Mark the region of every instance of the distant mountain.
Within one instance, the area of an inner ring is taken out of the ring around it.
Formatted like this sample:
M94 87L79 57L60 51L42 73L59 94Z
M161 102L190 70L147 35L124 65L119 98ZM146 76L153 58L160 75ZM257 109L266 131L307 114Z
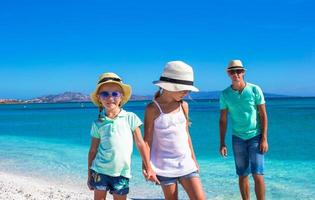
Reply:
M25 103L49 103L68 102L86 102L90 101L90 97L87 95L77 92L63 92L65 93L54 95L48 95L40 97L34 98L35 99L26 100Z
M132 95L130 99L132 102L132 100L136 101L147 100L152 100L153 98L153 96L151 95L144 95L146 96L140 95Z
M28 100L24 101L24 103L51 103L70 102L90 102L91 100L89 95L83 94L79 92L65 92L61 94L51 95L49 95L43 96ZM132 95L131 98L131 100L139 101L140 100L148 100L152 99L152 96L146 96L136 95Z
M202 99L219 99L221 91L201 91L199 92L191 92L189 96L186 98L189 99L190 97L195 100Z
M291 96L278 94L268 93L264 93L265 98L283 98L294 97L298 97L296 96Z

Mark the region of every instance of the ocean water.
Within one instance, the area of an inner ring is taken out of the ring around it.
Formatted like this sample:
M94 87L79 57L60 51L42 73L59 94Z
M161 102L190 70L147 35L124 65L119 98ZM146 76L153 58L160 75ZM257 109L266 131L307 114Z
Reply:
M0 170L7 172L29 176L59 183L82 187L82 190L88 190L85 186L87 170L87 155L91 138L89 134L91 123L97 116L97 110L91 103L65 103L63 104L34 104L0 105ZM266 104L269 122L268 134L269 144L269 150L266 156L265 171L266 193L267 199L315 199L315 98L289 98L287 99L269 99ZM219 101L189 101L192 124L190 131L196 155L198 159L203 187L206 193L207 199L240 199L237 176L235 174L233 157L231 149L231 134L230 129L226 137L229 153L227 158L220 157L218 152L219 136L218 122L219 116ZM130 185L130 197L141 199L162 199L163 195L159 186L146 182L143 178L141 172L141 161L135 147L132 160L133 176ZM138 102L128 102L123 108L134 112L143 120L144 110L147 102L140 101ZM180 199L189 199L180 187ZM253 187L251 187L251 196L255 200Z

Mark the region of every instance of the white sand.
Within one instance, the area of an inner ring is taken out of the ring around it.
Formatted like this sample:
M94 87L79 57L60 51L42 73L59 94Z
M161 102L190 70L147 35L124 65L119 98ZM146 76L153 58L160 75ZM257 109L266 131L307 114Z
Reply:
M87 188L74 188L67 187L61 184L45 182L45 181L30 177L24 177L19 175L15 175L2 172L0 172L0 200L47 200L88 200L93 199L93 192L88 190Z
M52 181L48 181L33 177L29 177L21 175L13 174L8 174L10 173L0 171L0 200L93 200L93 191L90 191L83 183L79 183L70 187L67 183L63 184L59 184ZM136 200L160 200L164 198L155 198L147 197L145 196L159 197L163 197L162 193L160 189L155 187L151 188L153 190L144 195L140 185L140 190L136 191L133 190L129 195L131 199ZM112 200L112 196L108 192L107 199ZM135 198L135 196L139 197L141 198Z

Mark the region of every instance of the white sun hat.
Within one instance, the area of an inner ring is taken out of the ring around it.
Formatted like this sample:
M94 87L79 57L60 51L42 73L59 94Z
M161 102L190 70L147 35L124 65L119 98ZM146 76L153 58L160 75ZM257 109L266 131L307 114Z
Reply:
M155 81L153 81L154 84L166 90L171 91L182 91L186 90L190 91L197 92L200 90L194 86L193 85L194 78L193 71L192 67L185 63L181 61L172 61L167 63L162 74L161 75L159 80Z

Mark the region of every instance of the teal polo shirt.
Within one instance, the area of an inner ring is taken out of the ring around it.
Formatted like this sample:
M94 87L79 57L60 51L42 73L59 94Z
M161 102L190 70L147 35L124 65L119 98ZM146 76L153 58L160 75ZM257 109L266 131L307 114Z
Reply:
M262 91L260 87L256 85L247 82L245 87L240 94L240 92L232 89L232 85L221 92L220 99L220 109L223 110L227 109L230 115L232 123L232 128L233 134L245 140L249 139L255 136L260 134L261 127L260 126L260 120L257 105L265 104L264 96Z
M105 116L105 120L102 122L97 121L93 122L91 130L91 136L95 138L100 139L100 143L98 149L95 159L93 161L91 168L98 173L105 174L111 176L123 176L127 178L131 178L131 158L133 147L133 134L136 128L142 125L141 121L137 115L131 112L126 112L125 110L121 110L121 111L115 119L111 119Z

